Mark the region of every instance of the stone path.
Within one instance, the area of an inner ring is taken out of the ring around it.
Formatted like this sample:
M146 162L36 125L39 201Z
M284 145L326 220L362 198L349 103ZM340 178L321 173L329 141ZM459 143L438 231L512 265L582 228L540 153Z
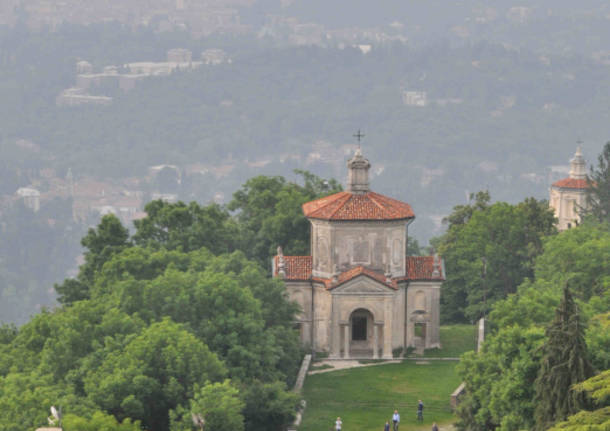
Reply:
M359 359L349 360L324 360L311 364L316 367L326 365L332 366L332 368L328 368L316 370L311 370L306 374L311 375L330 372L345 369L370 366L382 365L394 363L399 363L403 361L415 361L417 365L425 365L430 363L430 361L459 361L459 358L453 358L451 357L443 358L409 357L411 358L406 358L367 363L361 363Z
M323 361L317 362L313 365L317 366L328 365L334 367L325 369L308 371L308 375L330 372L345 369L370 366L383 365L391 363L400 363L400 360L390 360L378 362L368 363L362 363L358 360L325 360Z

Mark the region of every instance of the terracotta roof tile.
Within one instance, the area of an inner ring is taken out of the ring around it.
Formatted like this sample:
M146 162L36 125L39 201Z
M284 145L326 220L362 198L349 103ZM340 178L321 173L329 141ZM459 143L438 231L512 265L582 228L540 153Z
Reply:
M321 282L329 289L336 287L360 275L365 275L381 283L393 288L397 288L397 282L404 281L440 281L444 280L444 275L442 265L440 269L441 273L439 276L433 276L434 268L434 256L416 257L410 256L406 258L406 266L407 272L406 276L394 278L388 283L384 274L371 270L360 265L352 268L339 274L335 282L329 278L312 277L312 256L284 256L285 268L285 275L284 279L294 281L303 281L312 279L314 281ZM279 256L275 256L275 271L274 276L278 276L278 272Z
M369 192L362 194L356 194L349 192L339 192L339 193L306 203L302 206L305 216L311 218L330 220L396 220L414 218L415 216L409 204L373 192Z
M302 280L308 280L311 278L312 270L312 256L284 256L285 268L285 279L297 281ZM274 276L278 276L279 264L279 256L274 256L275 262L274 266L275 270Z
M574 189L585 189L589 187L586 179L565 178L560 180L559 180L552 184L553 187L567 188Z
M434 268L434 256L408 256L406 259L406 275L405 279L413 281L418 280L423 281L440 280L444 280L444 272L442 264L440 268L440 275L436 277L433 276Z
M396 279L393 279L388 281L384 274L368 269L362 266L356 266L338 275L336 282L331 279L321 278L316 277L312 280L323 283L328 290L332 289L337 287L361 275L367 276L385 285L394 289L398 288Z

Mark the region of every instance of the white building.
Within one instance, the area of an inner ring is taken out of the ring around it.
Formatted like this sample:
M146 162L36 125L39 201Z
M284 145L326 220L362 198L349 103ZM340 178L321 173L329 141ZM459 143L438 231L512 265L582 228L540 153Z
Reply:
M428 105L427 97L427 93L424 91L411 91L403 90L402 96L403 104L409 106L424 107Z
M304 204L302 210L311 223L311 256L284 256L280 247L273 261L273 274L283 279L290 298L299 304L302 310L298 318L302 344L322 352L328 352L331 359L362 357L392 359L396 350L404 351L406 347L427 348L439 347L440 288L445 277L443 261L437 256L415 257L407 255L408 225L416 218L409 204L369 191L368 175L370 164L358 150L349 163L348 190Z
M16 193L22 199L25 206L36 212L40 209L40 192L34 188L26 187L22 187L17 190Z
M581 220L580 211L586 207L586 190L588 187L586 176L586 162L582 156L581 149L582 148L578 147L574 156L570 162L570 166L569 177L560 180L553 183L550 189L550 197L549 204L553 209L558 220L557 227L560 231L570 228L579 224Z

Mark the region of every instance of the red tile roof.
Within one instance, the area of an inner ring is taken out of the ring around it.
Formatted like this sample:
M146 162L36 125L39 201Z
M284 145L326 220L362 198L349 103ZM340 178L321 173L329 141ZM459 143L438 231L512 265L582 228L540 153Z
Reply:
M314 278L314 281L316 281L324 283L327 289L335 288L361 275L367 276L385 285L394 289L398 289L397 283L395 279L387 280L384 274L368 269L362 266L356 266L338 275L336 280L321 278Z
M312 274L312 256L283 256L285 267L285 279L297 281L310 279ZM274 264L275 272L274 276L278 276L279 266L279 255L274 257L275 266Z
M559 180L552 184L553 187L567 188L574 189L585 189L589 187L586 179L563 178L565 179Z
M292 281L302 281L311 280L322 283L329 289L336 287L360 275L365 275L379 282L395 289L397 288L397 283L401 281L444 281L444 275L442 265L441 266L439 276L433 276L434 266L434 256L416 257L410 256L406 258L406 268L407 272L406 276L395 278L388 282L384 274L371 270L360 265L343 272L338 275L336 281L329 278L312 277L312 256L284 256L285 272L284 279ZM279 256L275 256L275 269L274 276L278 276L279 266Z
M306 217L311 218L329 220L397 220L414 218L415 216L409 204L373 192L369 192L362 194L356 194L344 191L303 204L302 208Z
M427 281L434 280L444 280L442 264L439 269L440 275L435 277L433 276L434 268L434 256L408 256L406 259L406 272L407 274L406 279L414 281L417 280Z

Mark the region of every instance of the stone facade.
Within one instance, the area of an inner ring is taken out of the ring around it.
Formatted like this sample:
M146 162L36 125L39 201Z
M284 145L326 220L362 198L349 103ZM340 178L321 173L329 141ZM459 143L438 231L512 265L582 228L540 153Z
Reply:
M562 179L553 183L550 189L550 194L549 205L553 209L558 220L557 227L560 231L568 229L579 224L581 220L580 213L581 209L586 208L586 190L588 186L586 178L586 163L582 155L580 147L578 147L574 156L570 162L571 166L568 178Z
M368 174L370 164L358 150L348 164L348 190L303 205L304 213L311 223L311 256L284 256L280 247L273 261L273 275L283 278L290 298L301 306L301 312L298 318L302 344L316 351L329 353L330 358L367 357L389 359L393 357L393 351L409 347L440 348L439 331L439 314L440 288L445 275L442 261L438 256L416 257L407 256L408 226L415 218L410 205L369 191Z

